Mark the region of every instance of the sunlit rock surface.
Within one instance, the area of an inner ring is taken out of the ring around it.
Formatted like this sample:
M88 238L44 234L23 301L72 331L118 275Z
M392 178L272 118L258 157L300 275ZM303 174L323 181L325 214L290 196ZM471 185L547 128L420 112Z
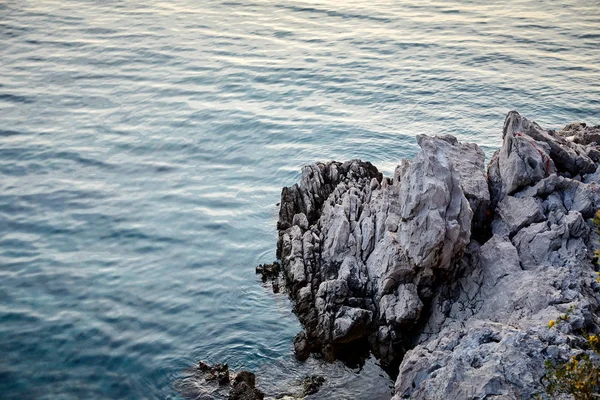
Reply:
M417 138L421 151L411 160L401 160L392 178L383 177L372 164L358 160L314 164L304 167L299 184L283 189L280 212L278 250L289 292L305 330L294 343L305 358L308 351L322 354L326 359L343 358L368 347L385 367L400 364L394 399L482 398L486 396L510 399L530 398L539 392L544 359L568 357L577 345L574 330L598 331L598 302L600 289L592 261L596 230L590 219L600 204L600 177L597 172L599 129L579 124L569 125L559 133L545 130L512 111L507 115L503 132L503 144L484 169L484 154L476 144L460 143L452 136L434 137L421 135ZM568 321L551 330L546 323L566 312L572 305L575 309Z

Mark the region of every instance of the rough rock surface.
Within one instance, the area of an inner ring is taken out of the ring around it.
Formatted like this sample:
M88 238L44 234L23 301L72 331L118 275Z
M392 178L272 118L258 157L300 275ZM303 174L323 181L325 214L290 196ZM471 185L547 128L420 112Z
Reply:
M280 233L278 249L292 297L296 300L296 311L305 327L308 343L327 357L339 351L341 345L368 338L372 349L386 365L398 360L421 319L421 312L431 299L438 281L453 274L453 260L460 256L469 242L472 224L481 227L485 225L490 199L483 168L484 154L476 145L458 143L455 138L418 136L422 151L411 161L404 160L398 167L392 180L386 179L370 164L355 160L345 163L318 164L304 168L301 183L283 190L279 223Z
M410 161L402 160L391 179L383 177L372 164L360 161L321 163L303 168L301 183L283 189L279 220L278 255L295 309L305 329L295 340L296 351L305 357L312 351L333 359L367 344L385 366L401 361L394 399L496 398L503 399L531 398L539 391L545 358L562 359L575 351L574 331L598 332L599 289L592 260L596 231L589 220L600 205L600 175L597 171L599 128L589 128L584 124L570 125L558 134L544 129L511 111L505 120L502 148L492 157L485 175L483 153L477 145L460 143L453 137L417 136L421 151ZM575 307L569 321L556 329L547 329L547 322L566 312L571 305Z

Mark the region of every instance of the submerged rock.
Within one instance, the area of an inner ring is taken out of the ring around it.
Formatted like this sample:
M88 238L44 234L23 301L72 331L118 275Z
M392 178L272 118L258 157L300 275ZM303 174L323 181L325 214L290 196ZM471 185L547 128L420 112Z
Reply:
M198 369L203 372L205 372L204 376L206 381L217 381L220 385L228 384L230 380L228 364L216 364L213 366L211 366L202 361L200 361L198 365Z
M303 380L304 394L305 396L317 393L325 381L324 377L316 375L311 376L307 377Z
M391 179L383 177L372 164L357 160L305 166L300 183L283 189L279 219L278 252L289 294L305 330L293 343L298 359L305 359L312 350L328 359L367 346L387 366L400 364L394 399L496 398L531 398L542 390L540 383L546 358L564 359L574 351L573 331L599 332L599 288L592 263L595 229L589 221L600 204L600 183L597 130L584 125L568 126L560 134L547 130L511 111L505 121L502 147L493 155L485 175L483 153L477 145L460 143L453 137L417 136L421 151L410 161L402 160ZM560 329L548 329L546 324L571 308L577 310Z

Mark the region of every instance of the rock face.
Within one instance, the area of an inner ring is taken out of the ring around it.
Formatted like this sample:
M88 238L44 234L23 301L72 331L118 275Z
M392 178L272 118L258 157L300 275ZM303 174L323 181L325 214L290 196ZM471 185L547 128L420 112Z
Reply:
M453 274L453 259L460 256L470 240L471 225L483 226L490 200L483 170L483 152L473 144L459 144L454 137L433 138L418 136L422 152L411 161L404 161L397 169L393 180L384 179L372 165L356 160L345 163L318 164L304 168L301 184L283 190L280 217L279 256L296 305L296 310L306 329L306 335L312 347L328 355L337 351L341 345L368 338L372 348L385 364L395 361L420 321L423 308L432 299L437 281Z
M343 163L334 162L303 167L301 183L283 189L279 220L278 255L296 312L305 329L295 340L295 347L301 358L313 351L331 359L367 346L388 367L401 361L394 399L496 398L529 398L539 391L544 359L566 357L573 351L572 332L576 330L598 331L599 287L591 260L595 231L589 220L600 205L600 174L596 174L599 130L581 124L570 126L557 135L511 111L505 121L502 147L492 158L485 176L483 152L476 145L460 143L453 137L417 136L421 151L410 161L402 160L391 179L383 177L372 164L356 160ZM551 330L545 325L575 305L569 322Z

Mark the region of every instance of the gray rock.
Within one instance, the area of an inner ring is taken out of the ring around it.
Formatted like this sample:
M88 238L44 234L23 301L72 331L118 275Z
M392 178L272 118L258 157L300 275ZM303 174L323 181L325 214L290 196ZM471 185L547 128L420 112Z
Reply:
M513 127L517 126L523 133L540 143L544 143L548 145L549 149L549 154L559 171L563 173L567 173L572 177L582 174L593 173L596 169L596 164L587 154L585 147L573 142L566 140L561 136L550 130L544 130L534 122L530 122L513 111L506 119L510 120Z
M507 147L515 144L506 140L518 124L524 132L542 129L533 124L522 127L523 120L509 113L503 147L491 162L498 169L489 176L492 195L498 202L494 214L493 237L482 246L470 245L462 263L462 272L446 288L439 291L434 299L427 324L417 340L419 344L407 352L401 364L394 399L493 398L517 399L532 398L543 390L540 384L545 358L565 359L579 350L566 344L575 342L570 335L579 325L598 330L598 294L592 290L595 273L590 256L596 242L590 240L592 231L585 221L599 205L595 181L588 184L557 174L568 173L563 163L557 163L557 171L547 176L531 167L535 163L521 163L519 179L510 179L509 175L520 160L508 160L515 156L512 152L504 160L505 164L500 168L499 154L508 154ZM559 329L547 329L547 322L565 313L571 305L585 311L577 317L572 317ZM526 153L521 151L519 158L523 160ZM549 155L556 157L556 150Z
M246 382L241 382L234 385L231 389L227 400L264 400L264 393L257 389L249 386Z
M546 143L537 141L527 134L531 129L535 129L528 121L515 112L510 112L505 121L503 135L503 143L501 149L493 156L488 169L488 176L493 207L507 195L512 194L556 172L556 168L549 154L551 150Z
M568 125L564 128L558 134L566 138L566 140L583 145L587 145L592 144L600 145L600 126L589 127L584 123L574 123Z
M407 329L418 324L424 304L431 298L436 281L443 275L452 274L454 258L460 256L470 239L472 225L481 228L486 222L490 199L483 171L484 154L476 145L459 143L453 136L435 137L418 136L422 150L411 162L405 161L398 167L393 180L384 179L372 165L355 160L347 163L318 164L304 168L301 183L283 190L280 213L278 250L291 296L296 302L295 309L306 330L306 336L311 348L317 349L369 338L376 350L388 354L381 361L391 363L397 353L392 349L402 347ZM382 336L378 333L382 324L388 326L387 334ZM477 223L473 219L473 208L477 210Z
M444 329L428 347L420 346L410 351L403 360L400 373L396 382L394 400L406 398L435 400L484 398L515 399L532 398L539 390L539 377L545 357L544 350L547 346L535 332L523 331L500 324L474 320L467 322L464 330ZM519 351L522 347L527 347L527 354Z
M256 267L256 273L261 275L263 282L269 279L274 279L279 275L281 267L278 262L274 262L270 264L261 264Z
M382 296L380 303L381 317L390 326L401 326L418 320L423 307L423 303L418 296L417 289L414 284L410 283L409 284L399 285L396 293Z
M282 191L279 227L278 251L289 292L305 330L294 343L299 359L307 356L309 349L322 353L326 360L367 339L371 350L385 366L401 360L394 399L496 398L501 399L532 398L542 390L540 383L545 358L564 359L577 352L575 330L600 332L599 309L600 288L591 258L597 246L596 228L589 221L600 205L600 180L596 163L600 158L596 130L580 125L568 127L558 135L510 111L505 121L502 146L491 159L485 176L482 151L474 144L461 144L453 137L417 136L421 151L411 160L401 160L392 179L383 177L371 164L356 160L344 163L332 162L304 167L301 182ZM547 328L548 321L562 315L572 306L571 318L555 328Z
M400 174L398 208L398 212L401 222L395 238L405 254L412 263L423 268L431 268L448 269L452 267L452 257L460 253L470 240L471 221L473 214L460 183L460 175L454 165L457 160L453 160L447 155L458 144L454 138L431 138L421 135L417 137L422 150ZM463 169L476 168L477 163L463 164ZM468 155L468 149L464 147L464 153ZM476 153L473 157L478 157L483 155Z
M245 382L247 384L251 387L255 387L255 374L249 371L242 370L236 374L233 380L234 385L241 382Z
M309 225L308 220L305 214L303 213L298 213L300 214L295 214L292 221L292 225L296 225L300 227L304 231L308 229Z
M342 306L336 314L333 327L332 336L333 343L348 343L365 336L372 319L372 312L367 310Z
M210 365L204 361L200 361L195 369L191 370L195 374L187 379L187 385L177 384L187 398L212 399L222 399L226 397L230 400L264 400L264 393L255 387L256 379L254 374L249 371L239 371L230 381L230 372L227 364L220 364Z
M229 369L227 364L216 364L213 366L209 365L200 360L198 367L199 371L205 372L205 381L217 381L221 385L228 384L230 381Z
M488 169L488 179L493 207L503 198L537 182L553 174L560 174L567 177L572 177L582 174L589 174L596 171L596 163L587 154L590 150L584 146L567 140L554 132L544 130L534 122L530 122L515 111L511 111L506 118L504 126L502 148L493 156ZM596 146L586 146L591 148Z
M496 210L496 219L494 225L494 233L500 233L501 230L506 230L509 235L513 235L522 228L530 225L535 222L543 220L543 213L542 202L531 197L518 198L511 196L505 196L500 202Z
M489 221L489 210L491 203L490 195L485 174L484 161L485 156L482 150L476 144L470 143L464 143L459 146L456 139L451 136L445 136L446 140L450 141L454 145L448 147L444 150L450 159L458 175L458 179L464 194L468 201L473 212L472 227L473 231L483 230Z

